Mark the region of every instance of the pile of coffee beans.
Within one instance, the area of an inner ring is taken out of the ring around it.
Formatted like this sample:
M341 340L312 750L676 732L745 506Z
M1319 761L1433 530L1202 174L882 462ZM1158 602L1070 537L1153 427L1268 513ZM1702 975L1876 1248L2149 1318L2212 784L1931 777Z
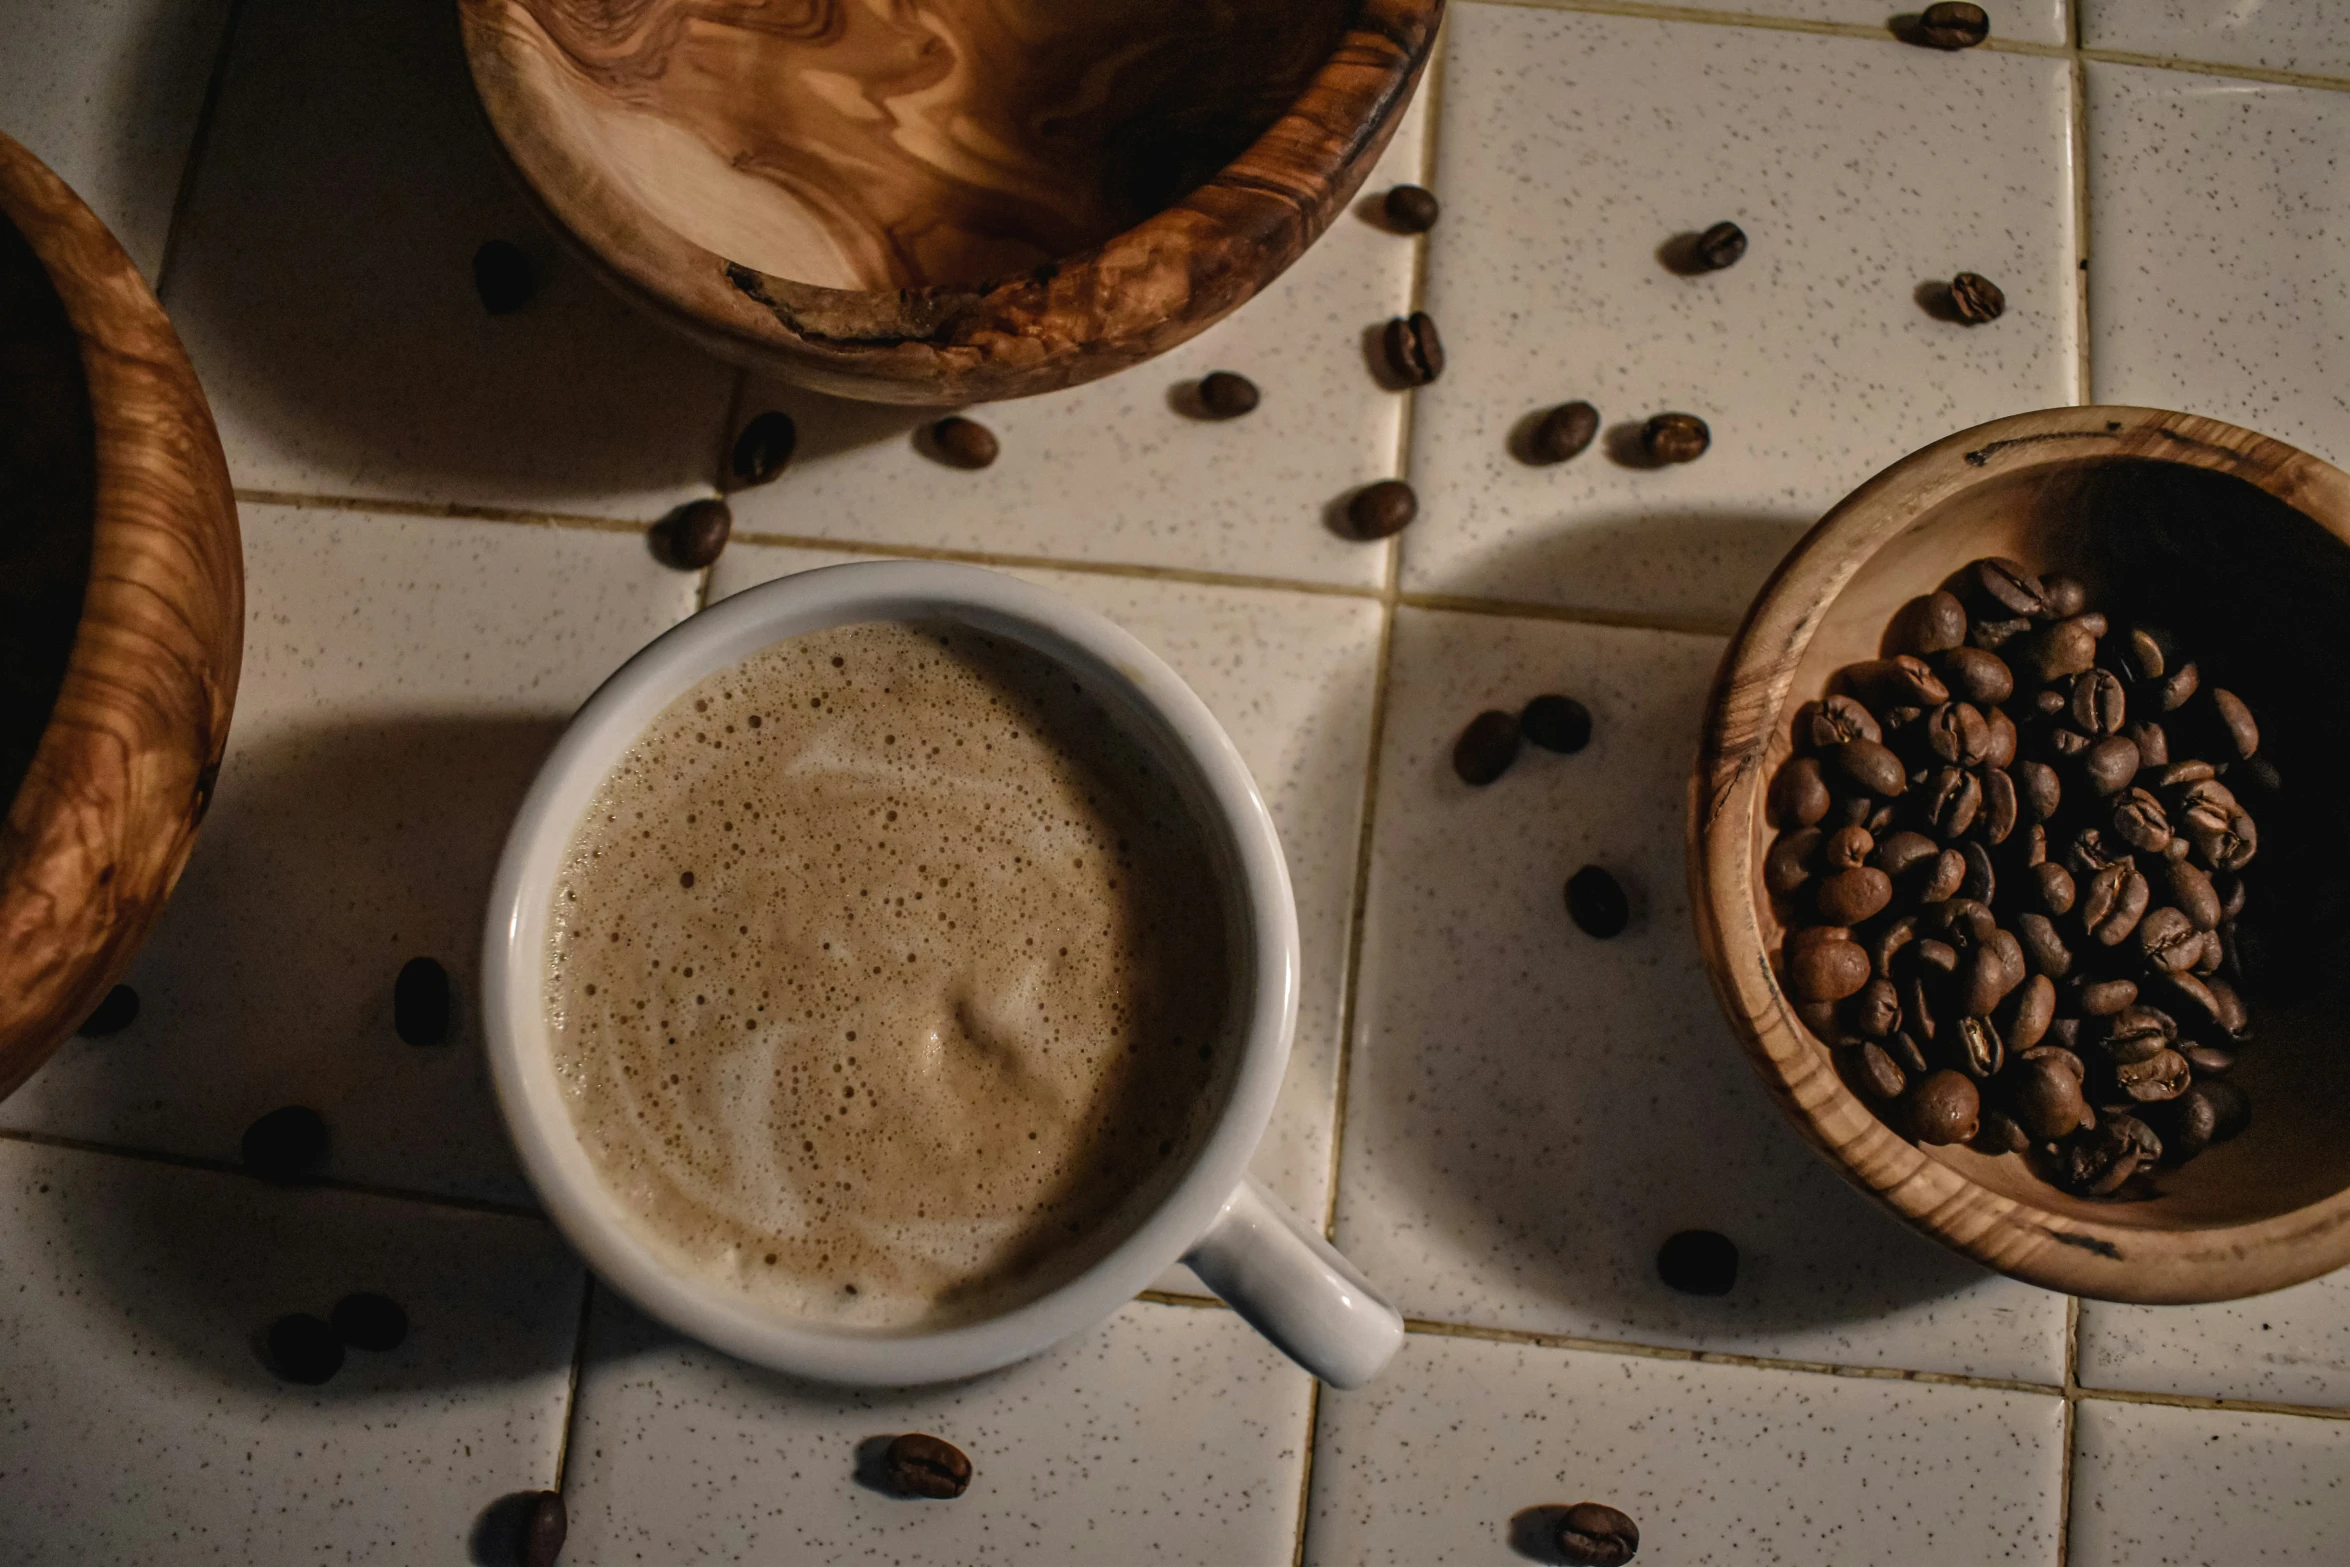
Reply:
M2242 995L2239 927L2259 831L2248 808L2280 788L2251 712L2233 693L2202 681L2197 664L2165 629L2092 610L2080 582L1984 558L1897 612L1880 658L1849 666L1794 719L1795 754L1773 778L1768 805L1779 831L1766 856L1765 879L1786 929L1783 975L1805 1025L1832 1048L1846 1080L1918 1140L2029 1155L2048 1177L2085 1196L2141 1195L2156 1167L2182 1163L2249 1124L2249 1102L2228 1075L2253 1030Z

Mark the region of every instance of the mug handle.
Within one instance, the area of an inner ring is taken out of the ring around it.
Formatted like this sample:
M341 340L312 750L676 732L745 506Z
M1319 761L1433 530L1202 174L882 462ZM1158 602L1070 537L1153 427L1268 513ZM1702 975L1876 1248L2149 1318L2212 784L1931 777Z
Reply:
M1293 1360L1333 1387L1354 1388L1372 1379L1403 1343L1404 1323L1399 1313L1344 1256L1252 1177L1245 1177L1183 1260L1210 1290Z

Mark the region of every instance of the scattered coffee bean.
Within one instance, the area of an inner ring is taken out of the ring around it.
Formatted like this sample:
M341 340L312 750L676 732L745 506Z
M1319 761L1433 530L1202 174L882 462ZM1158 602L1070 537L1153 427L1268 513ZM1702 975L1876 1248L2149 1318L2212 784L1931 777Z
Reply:
M1940 0L1925 9L1917 24L1919 41L1935 48L1952 51L1978 46L1988 38L1990 29L1988 16L1981 6L1957 0Z
M267 1331L267 1350L272 1369L285 1380L308 1385L324 1384L341 1368L344 1358L343 1344L331 1326L314 1315L305 1313L282 1316Z
M1730 1293L1736 1282L1740 1256L1734 1243L1725 1236L1709 1230L1687 1230L1675 1233L1664 1242L1657 1255L1657 1269L1660 1279L1670 1288L1683 1293L1702 1296L1721 1296Z
M713 564L725 548L731 534L732 512L727 503L711 497L688 502L675 509L657 526L662 552L673 566L686 570L701 570Z
M1375 482L1356 492L1347 506L1349 523L1356 538L1367 541L1390 537L1411 523L1417 516L1417 499L1412 487L1403 480L1389 479Z
M1696 240L1695 256L1707 270L1721 270L1734 265L1746 252L1748 240L1743 230L1734 222L1722 221L1709 226Z
M1201 406L1211 416L1218 419L1229 419L1248 414L1259 406L1260 396L1257 386L1246 377L1227 371L1215 371L1202 378L1198 385L1197 394Z
M257 1119L245 1130L241 1142L241 1159L246 1170L260 1178L279 1183L295 1183L314 1173L326 1153L329 1136L326 1124L316 1111L304 1106L284 1106Z
M1513 763L1520 749L1522 726L1519 716L1498 710L1487 710L1474 717L1457 739L1452 755L1453 771L1467 784L1482 787L1496 781Z
M1585 1501L1568 1508L1559 1522L1556 1543L1560 1556L1577 1567L1619 1567L1633 1558L1639 1547L1639 1531L1633 1519L1616 1508Z
M1988 279L1974 272L1959 272L1950 281L1950 297L1953 308L1961 320L1970 325L1988 323L2004 314L2006 303L2003 291Z
M473 275L479 297L486 311L494 316L512 313L523 308L537 292L539 284L536 267L518 246L503 240L491 240L480 246L472 260Z
M1540 463L1553 464L1570 460L1588 448L1598 433L1600 418L1597 409L1587 401L1569 401L1550 410L1536 427L1530 442L1531 453Z
M1597 865L1587 865L1570 877L1565 888L1566 907L1574 923L1588 935L1602 939L1612 938L1625 930L1629 921L1629 907L1625 892L1612 874Z
M949 465L968 470L984 469L996 461L1000 451L999 440L989 428L964 416L952 415L935 422L930 428L930 438L939 457Z
M443 1045L449 1036L453 1010L451 980L443 965L427 955L410 959L397 974L393 994L393 1018L396 1035L413 1046Z
M567 1512L561 1492L546 1490L531 1494L523 1531L520 1567L555 1567L567 1538Z
M1590 743L1593 724L1592 715L1582 702L1562 695L1544 694L1530 700L1521 714L1521 728L1525 739L1546 750L1564 754L1580 752Z
M1710 446L1710 429L1704 420L1687 413L1669 412L1652 416L1643 425L1640 437L1642 449L1652 461L1662 464L1675 464L1691 462L1702 456Z
M789 414L778 410L767 410L747 421L739 433L731 454L730 469L737 488L766 484L779 476L789 463L796 449L797 435L796 423Z
M884 1462L889 1483L900 1495L937 1499L952 1499L965 1493L974 1471L970 1460L961 1450L933 1435L910 1433L896 1436L888 1446Z
M115 985L84 1021L76 1032L83 1037L92 1038L104 1037L125 1030L137 1019L141 1003L136 992L128 985Z
M330 1325L342 1342L353 1348L374 1352L387 1352L398 1347L408 1334L408 1320L404 1309L388 1297L378 1293L360 1292L346 1296L336 1303L330 1315Z
M1408 317L1399 317L1390 321L1384 336L1385 357L1394 374L1408 385L1426 385L1442 375L1446 357L1433 319L1424 312L1415 312Z
M1441 209L1437 197L1427 189L1413 184L1401 184L1390 189L1382 203L1387 220L1397 229L1409 233L1424 233L1433 227L1439 219Z

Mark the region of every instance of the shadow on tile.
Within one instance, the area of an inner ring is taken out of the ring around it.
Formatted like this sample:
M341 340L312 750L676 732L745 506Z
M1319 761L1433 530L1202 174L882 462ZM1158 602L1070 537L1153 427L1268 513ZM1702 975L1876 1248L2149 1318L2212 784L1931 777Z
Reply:
M1481 558L1445 569L1441 576L1413 570L1413 532L1444 527L1441 499L1428 502L1429 515L1405 533L1405 586L1413 591L1484 596L1510 601L1596 607L1674 619L1727 631L1735 624L1775 566L1818 518L1698 507L1583 511L1566 502L1547 515L1537 514L1512 537ZM1572 464L1612 463L1630 467L1652 466L1638 448L1638 425L1611 427Z

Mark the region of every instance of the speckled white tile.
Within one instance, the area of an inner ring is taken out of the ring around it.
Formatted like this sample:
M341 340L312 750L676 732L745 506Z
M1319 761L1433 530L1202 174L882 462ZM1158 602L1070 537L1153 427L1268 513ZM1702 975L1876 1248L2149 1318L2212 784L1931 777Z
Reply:
M1728 629L1793 539L1860 481L1918 446L1984 419L2073 400L2075 377L2075 268L2063 60L1974 50L1959 55L1868 40L1466 3L1453 10L1434 181L1447 213L1432 235L1426 303L1443 332L1450 368L1417 398L1410 465L1422 515L1402 537L1405 588L1667 616ZM1577 397L1600 408L1603 438L1569 464L1532 467L1510 451L1530 415ZM1657 470L1626 466L1614 453L1643 418L1662 410L1690 411L1712 425L1712 449L1694 464ZM1722 273L1679 277L1659 259L1660 246L1722 218L1738 221L1751 238L1746 258ZM1917 291L1964 268L1990 276L2007 292L2007 315L1979 328L1935 318Z
M1914 15L1923 8L1923 0L1905 4L1890 4L1885 0L1735 0L1732 4L1697 7L1711 14L1729 13L1789 20L1854 24L1892 31L1890 23L1897 16ZM2064 0L1992 0L1984 8L1990 16L1993 39L2059 45L2068 41Z
M273 1189L243 1178L0 1139L0 1246L8 1257L8 1287L0 1292L0 1557L19 1567L53 1563L406 1563L465 1560L482 1513L502 1496L552 1484L584 1283L578 1265L542 1222L331 1191ZM267 1370L258 1345L270 1322L292 1312L326 1315L346 1292L388 1292L409 1315L408 1338L392 1352L353 1352L323 1386L290 1385Z
M1317 1223L1326 1210L1348 931L1379 638L1379 608L1371 600L1062 571L1016 573L1106 614L1165 657L1225 725L1267 798L1280 830L1297 899L1304 955L1298 1032L1287 1077L1253 1170L1278 1194ZM811 551L738 542L713 570L712 601L750 585L840 558ZM1183 1272L1162 1281L1169 1288L1197 1291L1198 1283Z
M299 0L245 0L166 286L165 301L206 387L237 484L267 491L404 499L648 518L709 487L735 373L629 309L563 254L502 171L467 78L451 8L396 0L352 0L326 8ZM487 315L473 286L472 257L491 238L517 243L539 263L545 287L521 312Z
M693 1560L926 1563L1289 1563L1295 1543L1309 1405L1308 1380L1229 1312L1135 1302L1102 1327L1021 1365L973 1381L905 1391L855 1392L824 1388L758 1371L671 1337L598 1291L566 1479L571 1531L564 1567ZM975 1464L970 1490L952 1502L898 1499L870 1483L879 1440L923 1430L959 1445Z
M1778 1357L2060 1382L2065 1312L2062 1298L1990 1274L1910 1231L1833 1175L1771 1103L1714 1004L1686 906L1682 815L1702 704L1722 644L1712 637L1402 610L1393 642L1340 1180L1338 1243L1414 1317L1606 1339L1689 1345ZM1578 696L1594 713L1593 743L1572 757L1529 749L1498 783L1473 790L1451 772L1451 745L1476 711L1516 706L1547 690ZM1725 1233L1743 1257L1734 1290L1719 1299L1676 1294L1656 1276L1657 1247L1684 1228ZM1622 936L1597 941L1568 921L1562 886L1585 863L1601 863L1626 886L1634 918Z
M791 411L801 430L797 457L782 479L733 497L738 529L752 533L1170 567L1371 586L1383 580L1389 547L1340 537L1330 522L1357 487L1395 473L1403 394L1379 386L1367 358L1372 333L1408 304L1417 241L1388 231L1371 214L1391 184L1420 179L1423 100L1416 100L1352 209L1262 295L1190 343L1133 369L1080 388L970 410L1001 438L1001 457L983 472L951 469L917 449L916 431L938 413L848 403L758 383L745 391L744 417L771 406ZM1263 401L1254 413L1224 422L1194 417L1177 407L1180 394L1218 368L1245 374L1259 385Z
M2350 1421L2104 1402L2091 1399L2077 1406L2069 1558L2070 1567L2213 1567L2254 1562L2282 1567L2337 1567L2350 1541Z
M2147 1307L2083 1300L2079 1319L2079 1379L2084 1386L2303 1405L2350 1406L2350 1271L2289 1289L2240 1301L2194 1307Z
M1484 1341L1414 1335L1382 1380L1356 1392L1323 1392L1304 1559L1318 1565L1554 1562L1558 1511L1596 1500L1628 1514L1638 1527L1641 1565L1801 1563L1808 1567L2013 1563L2055 1563L2062 1454L2061 1399L2050 1396L1602 1355Z
M307 1103L327 1118L334 1138L327 1168L340 1177L462 1193L525 1198L492 1103L477 1039L474 978L488 883L514 809L570 711L633 651L693 609L696 580L656 564L636 534L251 506L243 508L249 608L242 682L223 775L185 878L128 978L143 1000L137 1023L121 1034L73 1041L0 1110L0 1125L233 1160L249 1121L285 1103ZM446 1047L411 1047L392 1032L389 997L399 967L416 954L439 958L457 980L456 1033Z
M2338 173L2350 156L2350 99L2338 93L2092 62L2087 68L2092 374L2097 401L2178 408L2240 423L2338 462L2350 461L2350 395L2342 375L2350 360L2350 275L2340 266L2340 235L2350 219L2350 195Z
M6 46L0 49L0 131L23 143L70 185L110 229L152 285L160 269L175 202L230 6L228 0L19 0L5 12Z
M2130 0L2079 0L2084 47L2213 63L2319 75L2350 76L2350 3L2340 0Z

